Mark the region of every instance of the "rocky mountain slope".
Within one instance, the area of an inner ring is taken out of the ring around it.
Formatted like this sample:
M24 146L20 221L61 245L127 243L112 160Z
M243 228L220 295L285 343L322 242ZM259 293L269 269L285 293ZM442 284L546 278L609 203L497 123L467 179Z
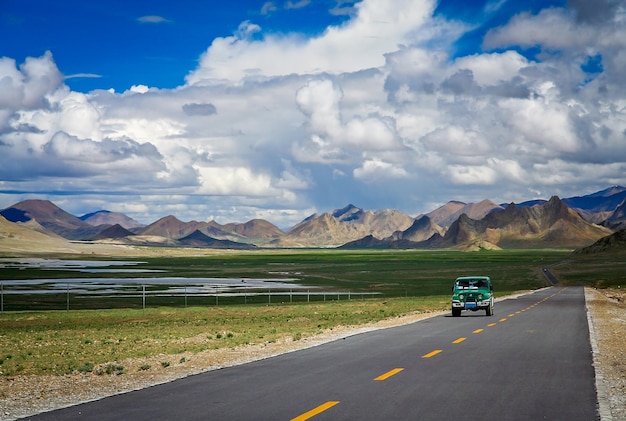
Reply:
M272 247L335 247L368 235L378 238L390 236L398 230L402 231L410 227L413 223L413 218L402 212L395 210L366 211L349 204L344 208L317 215L312 215L293 228L285 235L271 242Z
M434 223L442 227L448 227L458 219L462 214L466 214L469 218L479 220L483 218L494 210L503 210L502 206L496 204L490 200L484 200L477 203L466 203L455 201L448 202L447 204L427 214L427 215L432 221Z
M564 199L554 197L548 201L533 201L520 204L498 205L489 200L469 204L452 201L429 213L414 218L400 211L388 209L373 211L365 210L352 205L326 213L311 215L285 233L267 220L256 219L243 223L220 224L215 221L197 221L183 222L171 214L143 227L134 226L133 220L124 215L106 211L100 211L77 218L47 200L26 200L0 211L9 223L18 223L20 227L65 240L82 240L121 244L223 248L238 248L244 245L263 247L331 247L384 248L454 248L466 250L521 247L580 247L588 245L624 227L626 220L625 188L615 186L590 195ZM599 221L603 226L589 222L590 214L599 219L600 213L606 216ZM574 209L568 206L568 201L581 207Z
M576 212L570 208L556 196L544 204L540 204L529 207L521 207L511 204L503 210L491 213L481 220L474 220L465 215L461 216L447 231L441 242L441 247L452 247L462 245L468 246L477 245L482 248L491 245L503 248L528 247L579 247L590 243L612 233L609 229L587 222Z
M626 229L623 229L603 238L590 245L579 249L573 252L577 254L590 254L606 252L626 252Z

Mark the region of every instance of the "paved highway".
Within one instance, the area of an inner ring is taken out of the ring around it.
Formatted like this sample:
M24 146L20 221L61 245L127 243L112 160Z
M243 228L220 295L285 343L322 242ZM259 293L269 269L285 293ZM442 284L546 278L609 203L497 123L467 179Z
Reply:
M583 287L552 287L516 298L497 302L494 316L486 317L484 312L464 312L462 317L440 316L404 326L361 334L316 347L256 362L197 375L169 383L35 416L31 420L308 420L318 421L331 420L578 420L587 421L599 419Z

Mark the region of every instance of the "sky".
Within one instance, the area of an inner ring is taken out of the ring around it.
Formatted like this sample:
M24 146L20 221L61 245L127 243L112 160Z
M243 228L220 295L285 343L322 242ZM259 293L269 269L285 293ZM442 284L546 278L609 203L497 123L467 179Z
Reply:
M145 224L171 214L184 221L244 222L261 217L286 230L313 213L327 212L351 204L367 210L396 209L417 217L453 200L469 203L487 199L500 203L583 195L626 182L626 3L622 0L309 0L168 1L0 0L0 209L26 199L46 199L77 216L103 209L123 213Z

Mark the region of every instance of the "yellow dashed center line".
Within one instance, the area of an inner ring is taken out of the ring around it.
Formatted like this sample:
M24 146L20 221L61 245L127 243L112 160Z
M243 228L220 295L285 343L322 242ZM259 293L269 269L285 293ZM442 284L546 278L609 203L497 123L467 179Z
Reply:
M430 358L442 352L442 350L435 350L431 352L422 356L422 358Z
M292 421L304 421L309 419L322 412L323 412L336 405L339 404L339 401L329 401L291 420Z
M383 381L392 376L404 370L403 368L396 368L392 370L391 370L388 372L381 375L374 379L376 381Z
M305 421L327 410L340 403L339 401L329 401L291 420L292 421ZM375 378L374 381L383 381L399 373L405 369L403 368L395 368ZM537 302L526 308L507 315L509 318L521 313L529 310L544 302L558 294L558 293ZM435 356L444 351L439 349L438 349L430 352L422 356L422 358L430 358ZM458 344L463 342L468 338L460 337L452 342L454 344ZM484 329L480 328L473 331L472 333L477 334L483 332ZM491 323L486 326L491 327L498 325L497 323ZM504 322L508 319L503 317L498 322Z

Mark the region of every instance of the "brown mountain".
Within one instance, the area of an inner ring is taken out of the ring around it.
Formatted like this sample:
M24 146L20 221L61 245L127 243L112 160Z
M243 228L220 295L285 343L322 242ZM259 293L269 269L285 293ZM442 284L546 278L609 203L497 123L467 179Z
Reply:
M25 200L1 211L0 212L9 222L25 222L34 220L45 229L57 234L67 239L76 240L82 240L91 238L98 233L101 229L88 224L63 210L48 200Z
M371 235L366 236L360 239L348 242L338 248L347 249L372 248L407 249L412 248L430 248L437 245L441 242L443 229L431 221L428 216L424 215L414 221L410 227L403 231L397 231L390 236L383 239L378 239Z
M0 252L7 252L51 251L70 251L72 246L70 242L54 234L46 234L44 229L39 226L36 221L20 222L16 223L8 221L7 219L0 215Z
M157 236L169 239L181 239L186 237L197 231L211 238L218 240L232 241L236 243L264 243L271 239L276 238L284 234L275 226L267 221L259 220L253 220L244 224L232 223L223 226L214 221L206 222L200 222L196 221L184 222L171 215L158 220L137 232L141 236Z
M443 239L441 246L446 247L457 247L470 244L481 243L488 247L492 245L505 248L516 247L580 247L595 241L611 233L611 231L603 227L589 223L555 196L545 203L529 207L518 208L515 204L508 205L504 210L491 212L481 220L475 220L463 215L450 227Z
M418 242L425 241L431 238L436 234L440 235L440 236L444 234L444 229L434 223L428 216L424 215L425 216L415 219L412 225L404 231L396 231L389 239L398 240L406 240L414 242Z
M412 225L413 219L408 215L396 210L365 211L352 205L320 215L312 215L293 228L281 238L272 242L272 245L284 247L333 247L371 235L377 238L385 238L390 236L396 231L403 231Z
M177 239L185 237L197 230L209 227L211 225L206 222L196 222L198 221L185 222L181 221L172 215L169 215L160 219L138 231L138 234L142 236L158 236L171 239Z
M495 210L502 210L503 208L490 200L486 199L480 202L467 204L457 201L451 201L426 215L436 224L442 227L449 227L464 213L472 219L480 220L490 213Z
M178 240L179 243L186 246L204 248L231 249L252 249L257 247L255 245L240 243L228 240L221 240L210 237L198 230L196 230L189 235Z
M135 235L132 232L123 227L119 223L114 225L110 226L105 229L93 237L93 240L108 239L115 239L122 238Z
M81 216L79 219L93 226L104 225L115 225L117 224L126 229L131 230L131 229L143 227L144 225L133 219L121 213L104 210L102 210L91 213Z
M254 219L244 223L230 223L222 226L222 231L234 233L240 236L252 239L271 240L280 238L286 234L277 227L271 223L262 219Z

